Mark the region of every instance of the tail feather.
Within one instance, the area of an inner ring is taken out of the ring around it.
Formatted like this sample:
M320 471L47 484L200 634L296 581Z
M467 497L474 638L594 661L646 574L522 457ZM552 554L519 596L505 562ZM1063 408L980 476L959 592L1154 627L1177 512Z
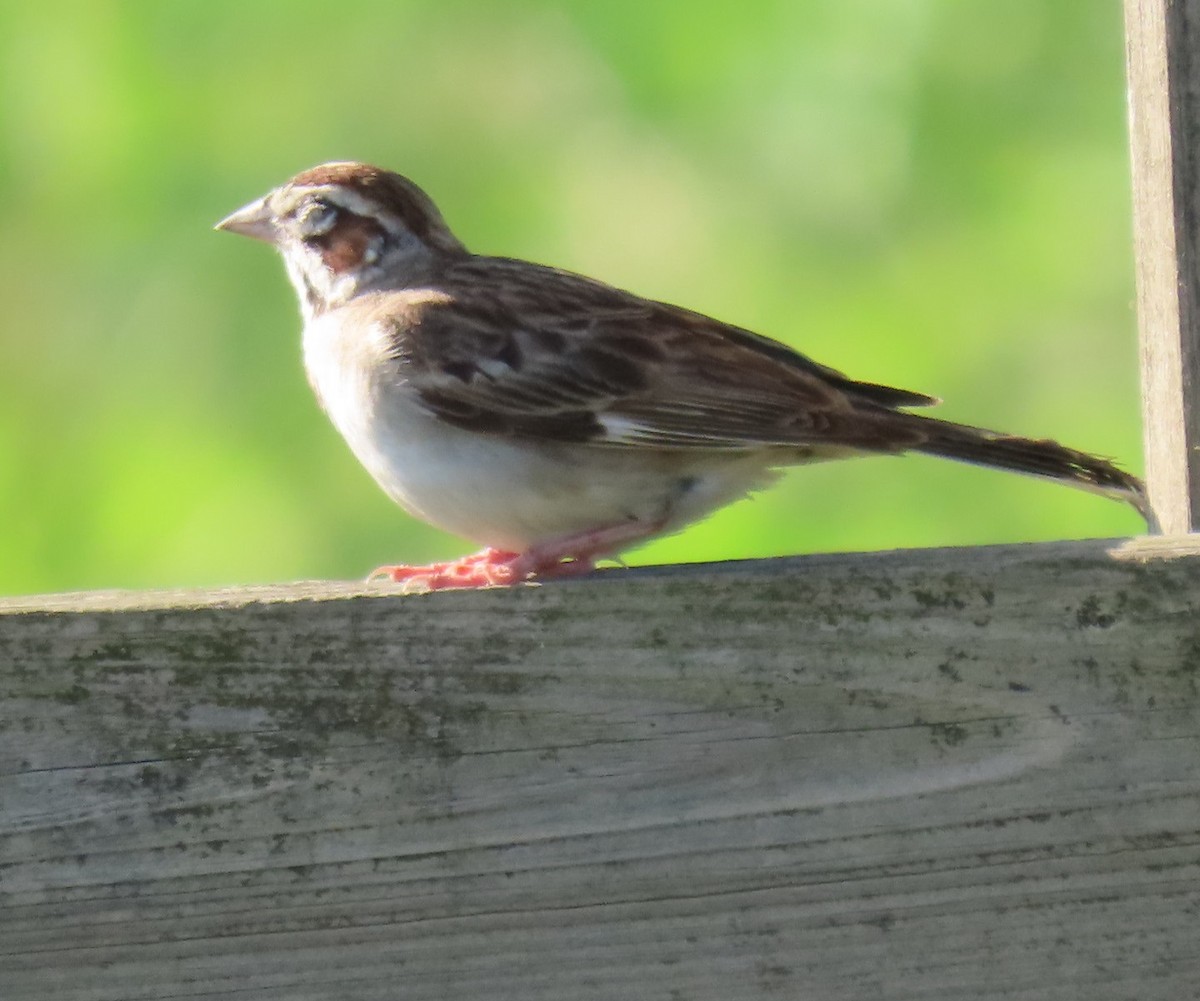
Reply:
M1149 505L1144 485L1140 479L1123 471L1108 460L1075 450L1048 439L1035 440L915 415L909 415L917 424L924 440L913 447L915 451L973 464L1019 472L1060 482L1126 502L1137 510L1152 531L1157 530L1157 524Z

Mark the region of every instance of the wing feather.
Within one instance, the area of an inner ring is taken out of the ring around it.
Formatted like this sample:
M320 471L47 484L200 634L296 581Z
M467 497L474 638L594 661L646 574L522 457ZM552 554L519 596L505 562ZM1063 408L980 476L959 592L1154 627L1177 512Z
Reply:
M740 449L768 446L829 446L891 451L911 446L919 436L895 418L894 408L935 402L921 394L853 381L777 343L687 310L640 298L578 275L496 258L467 258L438 278L439 296L427 296L419 308L392 312L402 318L391 332L392 356L428 411L448 423L482 433L629 448Z

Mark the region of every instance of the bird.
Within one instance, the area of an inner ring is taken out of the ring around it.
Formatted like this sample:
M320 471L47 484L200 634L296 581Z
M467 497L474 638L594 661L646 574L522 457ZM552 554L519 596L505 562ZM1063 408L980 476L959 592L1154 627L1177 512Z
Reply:
M680 530L726 504L768 487L788 466L868 455L915 452L1042 477L1129 503L1153 524L1144 485L1111 462L1047 439L1035 440L913 413L939 401L925 394L851 378L778 341L685 308L639 296L590 277L517 259L474 254L453 234L433 200L409 178L366 163L336 160L304 171L221 220L215 228L263 241L279 250L301 306L304 368L319 403L358 460L393 501L417 518L484 547L469 557L425 566L387 565L374 572L411 588L433 590L511 585L583 574L644 540Z

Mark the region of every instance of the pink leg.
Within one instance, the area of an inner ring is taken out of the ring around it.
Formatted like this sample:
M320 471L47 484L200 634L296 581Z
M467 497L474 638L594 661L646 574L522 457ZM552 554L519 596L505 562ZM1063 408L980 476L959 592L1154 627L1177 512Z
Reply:
M562 578L585 575L595 569L597 559L616 552L631 543L655 534L662 528L661 522L647 523L630 521L539 544L521 555L489 548L456 561L425 566L382 566L367 577L385 576L414 590L435 590L513 585L536 579Z
M526 579L531 576L546 578L578 576L591 572L600 558L610 556L633 543L657 534L663 527L662 520L651 523L628 521L540 544L515 558L511 563L516 579Z

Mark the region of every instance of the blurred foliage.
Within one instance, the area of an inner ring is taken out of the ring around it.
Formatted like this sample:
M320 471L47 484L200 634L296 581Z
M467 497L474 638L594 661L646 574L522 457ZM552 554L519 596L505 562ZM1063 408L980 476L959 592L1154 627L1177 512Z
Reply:
M297 308L278 261L260 246L208 231L215 219L301 169L329 158L375 161L416 178L472 249L553 263L755 328L859 377L938 393L947 417L1062 441L1137 464L1140 453L1119 4L1033 0L817 0L541 2L534 0L267 0L246 4L208 0L55 0L0 7L0 258L6 301L0 337L0 592L183 585L362 575L378 563L458 556L467 545L421 526L393 507L359 468L313 403L299 365ZM793 471L778 488L635 553L629 562L686 561L803 552L1130 534L1140 525L1121 505L1037 482L922 458L864 460Z

